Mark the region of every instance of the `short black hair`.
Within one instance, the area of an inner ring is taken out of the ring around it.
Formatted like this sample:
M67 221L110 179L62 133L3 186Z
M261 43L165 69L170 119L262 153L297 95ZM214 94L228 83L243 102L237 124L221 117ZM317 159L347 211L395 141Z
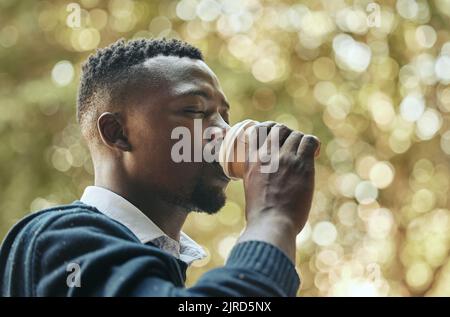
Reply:
M121 90L121 86L132 76L133 68L143 63L149 58L155 57L159 55L167 56L188 57L194 59L203 60L202 52L197 48L183 41L175 39L158 38L160 39L139 39L128 41L121 39L106 47L98 50L88 58L86 62L83 64L77 101L77 119L81 126L82 131L85 136L90 136L95 130L96 120L100 110L110 103L114 103L114 99L119 97Z

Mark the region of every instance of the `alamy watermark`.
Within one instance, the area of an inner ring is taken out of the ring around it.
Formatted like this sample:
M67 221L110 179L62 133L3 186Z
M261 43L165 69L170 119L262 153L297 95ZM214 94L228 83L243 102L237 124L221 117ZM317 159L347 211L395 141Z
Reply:
M369 28L374 27L378 28L381 27L381 12L380 5L374 2L372 2L367 4L366 8L366 12L368 12L367 19L367 24Z
M171 153L171 158L175 163L188 162L220 162L219 154L227 131L216 127L208 127L203 131L203 124L202 119L194 119L194 127L192 136L191 130L183 126L177 127L172 130L171 135L171 140L179 140L172 146ZM270 129L267 127L262 126L257 128L251 126L242 134L238 138L241 142L237 140L231 144L226 156L226 162L242 162L261 163L261 173L272 173L277 171L279 166L279 136L280 134L279 127L275 126ZM268 140L268 142L262 142L257 140ZM204 141L208 142L203 146Z
M77 2L73 2L66 5L66 10L68 13L66 20L66 23L68 27L76 29L77 28L81 28L82 10L80 4L76 3ZM379 4L375 2L369 2L366 7L365 10L367 14L367 25L370 29L374 27L379 28L381 25L381 9Z
M67 275L66 282L67 287L72 288L77 287L81 287L81 269L79 264L74 262L72 262L67 265L66 270L67 272L71 272Z
M77 3L69 3L66 7L66 11L69 12L66 19L66 24L71 28L80 28L81 26L81 6Z

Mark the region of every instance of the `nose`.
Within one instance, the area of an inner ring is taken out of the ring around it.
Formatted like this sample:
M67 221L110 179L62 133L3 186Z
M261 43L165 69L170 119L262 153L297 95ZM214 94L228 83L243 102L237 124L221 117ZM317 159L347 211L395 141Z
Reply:
M211 128L211 136L210 141L211 141L217 138L223 138L230 127L230 125L225 122L220 114L217 114L214 118L211 123L210 130Z
M220 128L224 130L226 130L230 128L230 125L226 122L224 121L223 117L219 114L217 114L215 120L215 125Z

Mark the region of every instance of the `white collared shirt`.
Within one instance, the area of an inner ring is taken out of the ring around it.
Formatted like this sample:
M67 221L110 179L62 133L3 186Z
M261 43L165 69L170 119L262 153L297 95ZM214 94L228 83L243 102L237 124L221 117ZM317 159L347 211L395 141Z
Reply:
M179 242L171 238L160 229L156 224L134 205L121 196L107 189L97 186L87 186L80 200L81 202L94 207L107 216L124 225L143 243L151 242L161 249L188 264L188 265L195 261L206 257L206 254L202 247L183 232L180 233L180 240Z

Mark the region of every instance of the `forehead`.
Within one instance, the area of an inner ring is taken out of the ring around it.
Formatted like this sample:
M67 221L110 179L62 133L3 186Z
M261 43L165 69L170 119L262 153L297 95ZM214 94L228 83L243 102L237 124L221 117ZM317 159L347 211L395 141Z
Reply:
M157 75L161 85L160 88L164 89L168 96L174 96L180 92L190 88L200 88L215 93L217 91L223 94L221 87L216 75L214 73L204 61L193 59L187 57L167 56L159 56L148 59L143 65L150 72Z

